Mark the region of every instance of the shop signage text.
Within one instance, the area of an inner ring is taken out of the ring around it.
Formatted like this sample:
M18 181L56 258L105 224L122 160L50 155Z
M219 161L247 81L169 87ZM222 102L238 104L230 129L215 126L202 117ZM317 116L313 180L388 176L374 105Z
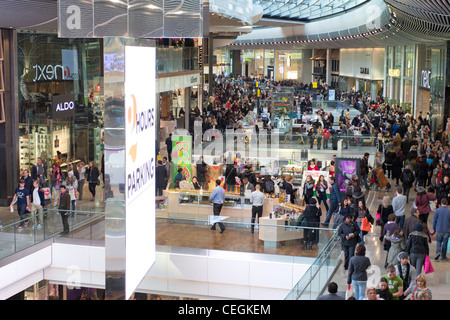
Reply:
M430 88L430 84L431 72L432 71L424 70L422 72L421 82L421 86L425 88Z
M76 115L75 114L75 96L73 95L57 95L59 96L54 96L52 100L53 112L53 118L63 118Z
M58 77L58 70L60 70L61 78L61 80L65 80L69 79L71 74L70 69L68 66L56 65L55 66L51 65L47 65L41 66L37 64L32 68L35 69L35 78L32 80L35 81L56 80L60 80Z
M363 74L364 74L368 75L369 73L369 68L367 68L361 67L360 69L360 73Z
M399 69L389 69L389 76L394 77L400 77L401 75L401 70Z

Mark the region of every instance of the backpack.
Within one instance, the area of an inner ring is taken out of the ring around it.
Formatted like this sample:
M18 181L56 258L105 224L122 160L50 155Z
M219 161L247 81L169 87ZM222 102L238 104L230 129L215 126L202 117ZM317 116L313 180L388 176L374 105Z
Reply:
M415 178L412 172L410 171L404 173L404 177L403 182L408 185L412 185L414 183L415 179Z
M267 180L266 182L265 180L264 186L266 193L273 193L274 191L274 185L272 181L271 180Z

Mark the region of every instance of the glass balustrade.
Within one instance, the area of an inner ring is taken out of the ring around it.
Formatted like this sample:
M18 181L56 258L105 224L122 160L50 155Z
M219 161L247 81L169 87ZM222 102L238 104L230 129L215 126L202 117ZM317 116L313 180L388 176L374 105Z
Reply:
M65 238L73 238L87 240L104 240L104 227L101 222L104 218L104 208L94 207L84 207L78 206L77 209L68 216L69 234L62 235L63 228L61 214L62 211L53 208L49 208L35 215L30 214L22 221L17 217L3 222L0 231L0 259L32 246L53 237L63 236ZM23 221L23 228L19 228Z

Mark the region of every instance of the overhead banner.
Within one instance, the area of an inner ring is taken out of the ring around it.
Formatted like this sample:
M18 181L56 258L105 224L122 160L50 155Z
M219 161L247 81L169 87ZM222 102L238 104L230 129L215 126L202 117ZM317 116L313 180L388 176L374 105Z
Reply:
M58 37L70 38L116 37L151 38L196 38L203 37L203 0L156 0L152 1L146 0L124 0L120 1L90 0L58 0Z
M155 205L156 155L155 151L156 127L156 48L144 47L125 46L125 91L126 173L125 179L126 183L125 191L126 199L126 282L125 286L126 300L130 297L155 261ZM145 232L141 229L145 225Z

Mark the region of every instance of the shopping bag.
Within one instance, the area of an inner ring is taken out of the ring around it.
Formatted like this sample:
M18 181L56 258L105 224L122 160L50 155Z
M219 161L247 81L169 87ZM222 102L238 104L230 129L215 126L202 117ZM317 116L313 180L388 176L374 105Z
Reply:
M450 241L448 241L447 249L447 253L450 253Z
M434 268L433 267L430 259L428 255L426 255L424 263L424 270L425 274L428 274L434 272Z
M72 200L77 198L77 192L76 188L72 187L70 188L69 189L69 194Z
M381 213L378 213L377 211L376 216L376 220L382 219L381 218Z
M431 211L435 211L436 209L436 201L429 201L429 203Z
M363 218L361 224L361 230L363 231L370 232L371 230L371 225L368 219L367 218Z
M51 196L50 188L46 187L44 188L42 188L44 193L44 199L47 200L52 199L52 194Z
M350 285L352 284L348 285L348 287L346 291L345 298L347 300L355 295L354 294L354 293L352 285Z

